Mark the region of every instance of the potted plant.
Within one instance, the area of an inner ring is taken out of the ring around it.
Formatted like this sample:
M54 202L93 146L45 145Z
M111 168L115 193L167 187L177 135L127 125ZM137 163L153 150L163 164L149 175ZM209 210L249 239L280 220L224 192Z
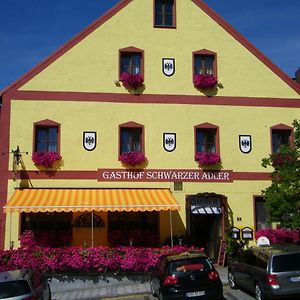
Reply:
M219 166L221 162L221 159L219 154L210 152L197 152L195 156L195 162L196 160L199 164L199 166L206 167L215 166Z
M143 81L144 83L143 77L139 74L132 74L125 72L123 73L122 73L120 77L120 81L122 81L124 87L130 89L136 89L143 86Z
M146 157L143 153L139 152L128 152L124 153L119 156L119 160L125 165L134 166L141 165L147 163L148 161Z
M195 88L200 89L211 89L215 88L218 84L218 82L214 76L210 74L197 74L195 75L194 76L193 83Z
M51 168L56 162L61 160L62 158L59 153L50 151L51 152L36 152L32 154L32 160L36 166L41 166L47 168Z

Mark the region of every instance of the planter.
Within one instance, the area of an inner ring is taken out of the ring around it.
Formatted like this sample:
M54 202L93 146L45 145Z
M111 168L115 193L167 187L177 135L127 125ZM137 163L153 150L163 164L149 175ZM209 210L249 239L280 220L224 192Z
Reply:
M195 162L196 160L199 164L199 166L201 166L205 168L210 167L219 167L221 163L221 159L219 154L208 152L197 152L195 156Z
M201 74L197 74L194 76L193 83L195 88L200 89L212 89L216 87L218 83L216 79L213 75Z
M144 81L141 75L140 74L136 74L122 73L120 77L120 81L122 81L124 87L130 89L138 89L138 88L143 86L143 83Z
M36 166L41 166L47 168L51 168L54 164L62 159L62 157L56 152L34 152L32 156L32 160Z
M143 153L139 152L126 152L128 153L124 153L119 156L119 159L125 166L129 166L134 167L143 165L148 163L148 161L146 157Z

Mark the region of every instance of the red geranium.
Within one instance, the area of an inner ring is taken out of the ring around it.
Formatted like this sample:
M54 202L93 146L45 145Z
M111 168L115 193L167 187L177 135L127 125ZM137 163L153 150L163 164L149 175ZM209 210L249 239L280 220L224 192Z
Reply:
M213 75L205 74L196 74L194 77L193 83L195 87L201 89L214 88L217 84L218 83L216 79Z
M55 162L61 160L62 158L59 153L55 152L36 152L32 154L32 160L36 166L42 166L46 168L48 168L52 167Z
M125 72L121 74L120 79L125 87L130 88L137 89L137 88L142 86L144 81L141 75L139 74L130 74Z
M206 166L210 166L219 164L221 162L221 158L220 158L219 154L208 152L197 152L195 156L195 160L198 161L199 165Z

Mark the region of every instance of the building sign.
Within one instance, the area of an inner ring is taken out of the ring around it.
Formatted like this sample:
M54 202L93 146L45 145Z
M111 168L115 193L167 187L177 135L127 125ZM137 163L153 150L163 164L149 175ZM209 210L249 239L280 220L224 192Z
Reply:
M193 182L221 182L228 183L233 182L233 170L211 171L194 170L160 169L156 170L152 169L133 170L123 169L98 169L98 181L123 181L130 182L134 181L138 182L168 182L172 181Z
M250 153L252 149L252 145L251 136L249 135L239 135L239 143L240 151L245 154L246 154Z
M231 231L232 231L232 238L235 239L240 239L240 229L235 227L233 227Z
M166 76L170 76L174 75L175 71L175 59L173 58L163 58L162 61L162 68L163 72Z
M163 136L163 146L166 151L171 152L175 150L176 146L176 134L174 133L164 133Z
M253 240L253 230L251 228L247 227L246 227L242 229L242 239L251 240Z
M188 200L188 206L192 214L221 214L221 198L219 195L213 194L199 194L195 195L192 195L187 198Z

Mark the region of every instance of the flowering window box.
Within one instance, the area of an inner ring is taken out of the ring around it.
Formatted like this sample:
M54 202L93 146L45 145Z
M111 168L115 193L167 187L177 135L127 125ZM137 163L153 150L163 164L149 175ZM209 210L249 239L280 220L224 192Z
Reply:
M124 153L119 156L119 159L124 165L128 165L133 166L140 165L148 162L146 157L143 153L139 152L126 152L128 153Z
M216 87L218 83L216 79L213 75L205 74L197 74L194 76L193 83L195 88L200 89L212 89Z
M127 88L132 89L136 89L143 86L143 83L144 81L141 75L139 74L130 74L125 72L120 75L120 81L122 81L124 87Z
M195 156L195 161L197 161L201 167L202 166L206 167L209 166L216 166L220 165L221 161L220 155L215 153L207 152L197 152Z
M36 166L41 166L47 168L51 168L56 162L61 160L62 158L59 153L55 152L34 152L32 156L32 160Z

